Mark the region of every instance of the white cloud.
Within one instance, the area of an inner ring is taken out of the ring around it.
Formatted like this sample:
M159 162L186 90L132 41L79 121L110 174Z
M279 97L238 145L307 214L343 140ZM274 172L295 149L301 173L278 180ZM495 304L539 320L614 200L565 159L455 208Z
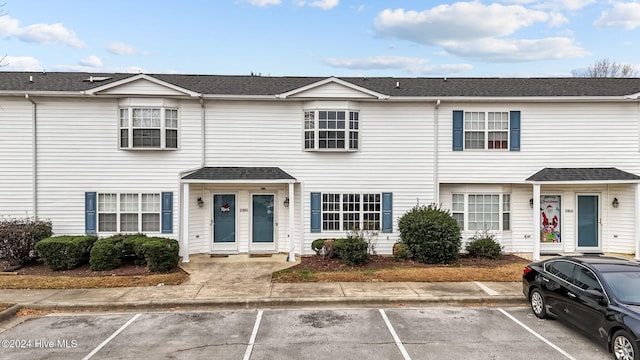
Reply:
M62 23L47 24L43 23L29 25L22 28L18 20L6 15L0 18L0 38L16 38L22 41L43 44L59 44L69 46L75 48L84 48L86 44L77 38L75 32L66 28Z
M544 12L532 10L516 5L505 6L498 4L485 5L477 1L471 2L460 2L449 5L440 5L422 12L408 11L401 9L393 10L387 9L381 12L375 20L375 28L378 33L385 36L401 38L419 43L431 45L454 39L459 40L468 40L496 36L504 36L509 35L522 28L538 22L544 22L550 20L550 15Z
M274 5L279 5L281 4L281 0L248 0L248 1L251 5L263 7Z
M94 68L98 68L103 66L103 64L100 58L99 58L95 55L90 55L89 57L80 60L79 63L81 66L85 66Z
M519 30L537 23L545 23L550 26L559 26L569 21L561 13L550 13L526 8L520 5L503 5L496 3L486 5L478 1L471 1L438 6L421 12L389 9L383 11L377 16L374 26L378 34L382 36L406 40L425 45L442 47L448 54L484 61L500 62L528 61L582 56L587 53L571 39L566 37L556 37L540 39L507 39Z
M447 52L451 54L463 57L490 62L517 62L532 61L552 59L562 59L590 55L587 51L574 43L572 39L559 37L557 38L548 38L532 40L507 40L488 38L471 41L452 41L443 45Z
M320 8L324 10L329 10L339 5L339 0L318 0L314 1L311 1L308 6Z
M338 68L343 68L355 70L388 69L393 69L404 70L413 75L422 75L429 74L433 75L452 74L456 74L473 69L473 66L469 64L454 64L430 65L428 59L408 57L390 56L378 56L367 58L329 58L324 60L324 63L330 66Z
M20 56L6 56L0 63L2 66L2 70L19 71L42 71L43 68L38 60L32 57Z
M149 54L145 51L138 50L131 45L122 42L116 41L111 41L107 46L107 52L117 55L145 55Z
M629 2L625 3L615 3L611 9L604 11L600 17L594 22L594 26L599 27L622 27L628 30L632 30L640 25L640 3L634 2Z

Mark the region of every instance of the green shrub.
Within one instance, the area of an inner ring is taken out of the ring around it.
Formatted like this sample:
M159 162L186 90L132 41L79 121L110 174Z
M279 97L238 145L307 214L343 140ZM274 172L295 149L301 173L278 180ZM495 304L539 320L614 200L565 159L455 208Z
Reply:
M52 225L50 221L43 220L35 218L18 218L14 219L0 219L0 258L4 258L13 266L24 264L36 257L35 244L39 241L52 235Z
M481 231L472 237L470 242L466 245L465 249L471 257L480 258L495 259L499 259L502 255L502 247L495 239L495 235L487 232L488 231Z
M393 256L395 261L397 261L408 260L412 258L412 255L408 248L406 244L399 242L395 244L394 243L393 252Z
M90 267L92 271L101 271L113 269L119 267L122 262L124 243L124 238L104 238L96 241L93 246L90 253Z
M165 238L148 238L144 241L138 241L135 245L135 252L137 257L145 260L149 271L156 272L167 272L176 267L179 261L179 245L177 240Z
M35 244L35 248L38 254L51 269L55 271L73 269L89 262L90 251L98 236L90 235L83 236L66 236L50 237L40 241Z
M347 238L341 239L340 243L334 242L334 247L337 254L344 264L358 266L367 264L370 260L369 253L369 244L363 237L359 236L357 232L350 232Z
M170 270L177 266L179 261L179 245L177 240L167 238L149 237L143 234L135 234L131 235L116 235L96 241L91 251L90 263L92 271L98 271L107 270L119 267L125 258L132 258L136 264L142 265L146 265L149 270L155 272L161 271L165 272Z
M416 206L405 214L399 219L398 225L400 233L401 242L405 244L412 255L412 259L420 262L434 264L449 264L455 262L458 258L461 246L461 239L460 230L457 222L450 214L447 210L442 210L437 206L432 204L427 206Z

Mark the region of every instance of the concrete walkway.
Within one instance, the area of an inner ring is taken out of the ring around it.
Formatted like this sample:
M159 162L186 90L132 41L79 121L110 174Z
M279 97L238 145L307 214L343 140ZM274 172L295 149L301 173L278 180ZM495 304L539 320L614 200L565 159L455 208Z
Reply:
M191 256L191 261L180 266L191 275L183 284L175 286L135 287L121 288L36 290L0 290L0 303L17 304L10 309L0 313L0 321L12 316L21 307L46 310L56 309L73 310L118 311L133 309L222 308L256 308L328 306L333 307L360 306L416 306L434 304L525 304L521 283L473 282L436 283L422 282L370 282L356 283L350 282L328 283L271 283L271 272L295 265L286 261L286 255L279 254L271 257L250 257L241 255L219 258L202 255Z

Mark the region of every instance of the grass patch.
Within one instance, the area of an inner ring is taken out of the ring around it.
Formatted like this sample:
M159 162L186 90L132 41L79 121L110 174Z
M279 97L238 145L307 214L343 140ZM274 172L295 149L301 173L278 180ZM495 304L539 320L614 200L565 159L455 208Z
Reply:
M123 276L102 276L82 277L60 276L21 275L9 276L4 276L0 277L0 289L70 289L93 288L129 287L146 286L155 286L161 283L168 285L180 285L189 275L185 271L162 274Z
M501 282L517 282L522 280L522 269L528 262L523 261L509 264L488 267L456 266L410 267L395 267L383 269L358 269L334 271L311 271L307 269L288 269L276 272L272 275L272 281L280 283L295 282L455 282L478 281Z

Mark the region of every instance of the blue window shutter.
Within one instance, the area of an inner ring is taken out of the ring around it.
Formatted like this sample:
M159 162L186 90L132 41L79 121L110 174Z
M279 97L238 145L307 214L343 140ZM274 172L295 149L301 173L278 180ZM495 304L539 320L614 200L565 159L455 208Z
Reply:
M97 226L96 218L97 220L96 205L97 192L85 192L85 234L93 234L97 233Z
M162 206L162 222L161 233L173 233L173 192L162 192L161 196Z
M453 151L463 151L463 132L464 120L463 116L464 114L462 110L453 110Z
M391 233L393 228L392 215L392 211L393 207L392 202L392 193L382 193L382 233Z
M520 111L510 111L510 151L520 151L520 139L521 121Z
M321 193L317 192L312 192L311 195L311 232L321 232Z

